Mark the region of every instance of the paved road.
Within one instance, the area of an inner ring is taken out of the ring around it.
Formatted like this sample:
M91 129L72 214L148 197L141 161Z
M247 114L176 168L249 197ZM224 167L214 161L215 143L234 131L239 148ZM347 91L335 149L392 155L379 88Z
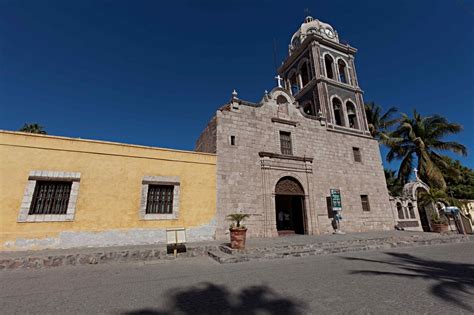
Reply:
M456 314L474 312L474 243L459 244L386 251L352 253L320 257L295 258L238 264L220 265L204 257L146 264L141 263L129 264L65 267L35 271L10 271L0 272L0 309L2 314L19 313L56 313L60 314L81 313L170 314L304 314L349 313L360 314L407 313Z

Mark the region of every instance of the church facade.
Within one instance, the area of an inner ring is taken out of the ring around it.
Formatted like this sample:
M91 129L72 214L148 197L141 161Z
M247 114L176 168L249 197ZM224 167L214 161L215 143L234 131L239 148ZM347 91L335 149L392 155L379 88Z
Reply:
M348 231L393 230L394 219L389 200L378 143L370 135L364 109L363 92L359 86L354 61L356 49L339 41L338 33L328 24L308 17L292 37L289 47L289 55L278 70L278 87L264 94L260 102L254 103L239 99L235 90L230 101L219 109L197 141L195 151L217 153L217 238L223 238L227 231L226 215L236 212L251 214L247 224L249 236L270 237L289 233L306 234L328 233L333 231L333 214L330 203L330 189L339 190L342 201L342 229Z

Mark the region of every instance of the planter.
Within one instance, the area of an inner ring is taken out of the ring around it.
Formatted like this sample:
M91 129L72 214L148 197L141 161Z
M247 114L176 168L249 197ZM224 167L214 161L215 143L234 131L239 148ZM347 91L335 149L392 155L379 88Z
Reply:
M432 230L437 233L448 232L449 228L447 224L436 224L432 223L431 226Z
M247 229L245 227L244 229L240 228L230 228L231 248L234 249L243 249L245 248L246 236Z

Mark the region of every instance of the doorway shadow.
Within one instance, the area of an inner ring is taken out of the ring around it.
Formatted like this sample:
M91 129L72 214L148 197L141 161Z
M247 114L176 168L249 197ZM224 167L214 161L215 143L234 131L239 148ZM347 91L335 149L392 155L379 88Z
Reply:
M302 314L306 307L303 303L287 298L282 297L266 286L252 286L242 289L237 293L233 293L224 286L207 283L203 283L184 289L168 291L166 305L170 305L165 309L141 309L123 312L123 314L132 315L151 315L186 314L200 315L209 314L258 314L262 313L269 314Z
M474 264L457 263L425 259L408 254L402 253L384 253L392 258L389 261L350 257L341 257L344 259L355 261L361 261L389 265L398 268L400 271L391 272L374 270L356 270L350 271L350 274L359 274L377 276L387 276L398 277L406 279L417 279L431 280L436 282L430 288L430 294L446 302L454 305L470 312L474 311L473 306L466 303L459 295L468 295L470 301L474 301Z

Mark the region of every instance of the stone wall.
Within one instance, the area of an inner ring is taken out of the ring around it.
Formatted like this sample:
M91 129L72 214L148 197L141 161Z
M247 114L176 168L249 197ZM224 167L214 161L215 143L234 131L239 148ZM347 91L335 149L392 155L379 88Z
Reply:
M300 182L305 190L305 206L307 210L308 232L312 234L332 232L331 220L328 216L327 203L330 188L337 188L341 190L343 207L343 228L347 231L387 230L393 228L394 220L389 201L378 143L372 138L342 129L337 131L328 129L323 122L303 117L298 107L283 90L275 89L258 105L244 105L237 100L233 105L217 112L217 237L222 238L227 232L228 223L225 219L226 215L233 212L244 212L252 215L247 224L249 236L272 236L276 234L274 192L277 181L284 176L292 176ZM260 157L259 152L280 153L279 131L291 132L294 157L309 158L313 161L298 161L282 158ZM370 212L362 212L360 195L369 195ZM285 95L291 102L285 106L276 104L275 100L278 95ZM361 148L362 162L354 162L353 147ZM236 142L234 146L229 143L229 136L235 136Z
M208 124L196 142L195 149L195 151L199 152L216 153L216 117L214 116Z

